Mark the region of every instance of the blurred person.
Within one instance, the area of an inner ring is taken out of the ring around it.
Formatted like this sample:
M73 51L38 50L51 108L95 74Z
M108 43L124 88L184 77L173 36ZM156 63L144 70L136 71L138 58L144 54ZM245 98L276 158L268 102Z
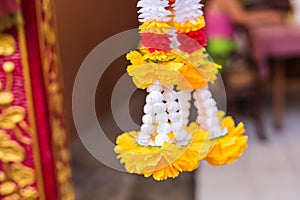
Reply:
M242 2L237 0L209 0L205 2L206 6L205 14L207 26L207 35L208 41L207 50L216 63L223 65L223 77L227 92L229 112L236 112L254 116L258 137L263 140L266 138L261 118L262 118L260 108L259 91L257 90L258 78L257 74L249 61L249 47L247 35L245 31L236 31L235 27L241 27L245 29L251 29L258 26L265 26L284 23L284 13L276 8L270 6L268 7L256 7L257 9L250 10L246 9L246 2Z
M234 41L234 29L235 25L239 25L245 27L250 27L254 26L280 23L284 20L283 13L275 9L271 8L267 8L256 10L248 11L244 9L243 5L240 1L236 0L209 0L204 2L208 5L206 5L206 19L207 25L208 47L209 52L216 62L226 67L230 65L231 59L232 54L236 51L236 45Z

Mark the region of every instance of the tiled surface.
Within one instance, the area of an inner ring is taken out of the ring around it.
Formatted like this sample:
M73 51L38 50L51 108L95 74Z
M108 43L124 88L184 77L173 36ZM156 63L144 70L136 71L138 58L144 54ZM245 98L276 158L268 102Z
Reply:
M298 100L289 102L286 110L285 127L281 132L274 131L272 127L272 117L270 108L266 108L265 113L265 127L269 137L268 142L261 142L256 139L253 126L249 120L245 119L247 130L249 137L249 147L245 154L240 160L233 164L222 167L214 167L203 163L201 170L197 174L197 188L196 200L216 200L220 199L225 200L279 200L285 199L294 200L300 199L300 109L299 97Z

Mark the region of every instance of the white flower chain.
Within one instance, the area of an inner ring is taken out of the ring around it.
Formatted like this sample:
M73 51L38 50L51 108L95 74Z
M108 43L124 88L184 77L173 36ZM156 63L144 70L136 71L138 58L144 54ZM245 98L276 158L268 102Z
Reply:
M183 24L187 22L194 23L198 20L200 16L203 16L203 10L202 12L203 4L199 3L202 1L200 0L176 0L176 1L173 6L175 11L175 14L174 21L179 23Z
M139 17L139 21L142 22L158 21L161 22L169 22L171 19L170 15L173 14L168 10L165 8L169 6L169 1L167 0L140 0L136 6L142 8L137 12L140 13Z
M179 145L187 145L191 137L192 136L185 131L184 126L188 124L189 110L189 96L186 92L182 91L178 92L175 91L171 88L167 88L164 92L163 94L165 98L167 107L169 121L171 122L171 129L174 135L175 135L175 139L174 142Z
M158 83L154 83L153 85L149 87L147 91L149 92L149 93L146 98L146 103L144 107L144 115L142 118L143 125L141 126L141 130L140 134L136 137L137 142L141 145L144 146L149 146L151 143L151 139L152 135L156 132L155 122L155 111L158 111L159 109L164 110L163 106L159 107L163 100L163 96L161 92L163 91L163 87Z
M198 116L197 120L200 124L200 128L204 130L209 130L210 136L212 138L217 138L223 135L224 134L219 123L220 123L218 116L217 117L218 109L216 103L212 96L212 95L207 86L196 90L194 94L195 104L196 109L197 108L198 112Z
M190 104L191 94L189 91L185 91L175 92L172 88L161 85L158 81L151 86L147 88L147 92L149 93L146 98L146 104L144 107L144 115L142 118L143 125L141 126L141 130L139 134L136 139L139 144L143 146L162 146L166 142L170 143L169 133L173 132L175 136L174 142L179 145L187 145L191 137L192 136L185 131L184 126L188 124L188 120L190 112ZM153 142L152 137L154 133L158 133Z
M192 97L191 92L192 91L187 91L184 90L177 92L179 104L180 104L182 116L182 124L184 125L188 125L189 121L190 111L191 105L190 101Z

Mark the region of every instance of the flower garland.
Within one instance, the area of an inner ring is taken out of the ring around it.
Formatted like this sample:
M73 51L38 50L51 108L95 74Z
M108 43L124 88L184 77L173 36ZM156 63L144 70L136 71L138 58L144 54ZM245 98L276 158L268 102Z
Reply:
M238 159L247 147L247 136L243 136L245 129L241 122L237 127L231 117L224 117L224 113L219 111L207 84L216 81L218 70L222 67L211 61L205 49L206 39L204 32L205 24L200 0L140 0L137 5L140 9L139 14L141 40L139 49L129 52L126 57L131 63L127 68L128 73L138 88L147 90L146 102L142 119L143 123L139 131L124 133L117 138L115 150L121 163L125 165L126 170L131 173L141 174L159 181L177 177L180 173L185 171L189 172L195 170L199 165L202 159L213 165L221 165L228 164ZM191 101L193 95L198 114L197 120L189 124Z
M188 171L186 172L192 171L198 168L199 164L200 155L200 151L206 140L207 133L204 131L199 130L197 124L193 123L189 127L185 127L185 130L193 136L188 146L182 146L170 143L165 143L161 146L144 146L140 145L136 142L136 138L139 133L135 132L124 133L117 138L115 151L118 155L118 159L125 165L125 169L130 173L141 174L147 177L151 176L158 181L165 180L168 178L176 178L181 172Z

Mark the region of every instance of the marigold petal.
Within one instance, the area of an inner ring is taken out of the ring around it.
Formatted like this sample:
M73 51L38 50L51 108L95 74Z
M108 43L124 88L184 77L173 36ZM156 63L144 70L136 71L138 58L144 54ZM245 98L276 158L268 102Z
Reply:
M200 158L200 152L201 148L205 141L208 134L204 131L200 130L199 129L196 123L192 123L189 127L185 127L187 131L188 129L193 136L188 146L182 146L174 144L166 144L162 147L146 147L138 145L135 140L135 136L139 133L135 132L125 133L119 136L116 143L115 151L118 155L117 158L125 165L125 169L130 173L143 174L146 178L151 176L157 181L164 180L168 178L174 178L178 176L181 172L186 171L192 171L198 167Z

